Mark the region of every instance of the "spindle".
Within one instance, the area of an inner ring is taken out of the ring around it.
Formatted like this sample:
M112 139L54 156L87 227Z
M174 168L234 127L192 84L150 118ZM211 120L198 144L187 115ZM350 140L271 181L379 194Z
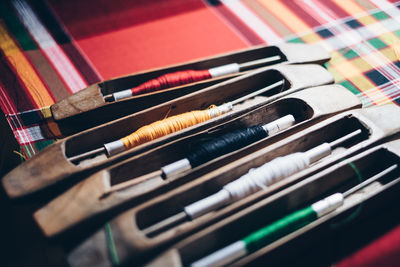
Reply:
M133 88L124 90L108 95L104 96L105 101L109 102L116 101L136 95L147 93L186 84L208 79L219 77L226 75L240 72L259 67L272 62L278 61L282 58L278 55L269 57L256 60L240 64L237 63L233 63L204 70L188 70L169 73L143 83Z

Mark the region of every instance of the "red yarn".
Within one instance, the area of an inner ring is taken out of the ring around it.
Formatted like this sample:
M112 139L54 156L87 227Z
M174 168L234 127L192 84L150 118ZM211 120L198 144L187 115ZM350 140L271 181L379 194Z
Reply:
M153 79L131 89L133 95L143 94L159 90L173 87L203 80L208 79L212 77L208 70L188 70L186 71L182 71L171 73L165 74L155 79Z

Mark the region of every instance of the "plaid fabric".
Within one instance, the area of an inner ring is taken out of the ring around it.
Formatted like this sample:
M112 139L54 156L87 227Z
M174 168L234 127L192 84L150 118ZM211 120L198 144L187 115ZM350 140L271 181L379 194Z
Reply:
M6 116L24 155L30 157L54 140L55 123L45 119L51 117L48 106L92 83L141 70L174 63L263 43L274 44L285 41L292 42L319 43L332 52L333 59L326 65L337 81L359 96L365 106L382 104L393 101L398 102L398 56L400 28L398 3L381 0L363 0L359 1L337 0L326 1L308 0L285 1L271 0L238 0L204 1L198 0L182 1L178 0L162 1L104 1L43 1L12 0L0 2L0 70L2 74L0 78L1 107ZM152 12L157 5L157 15Z
M332 53L332 60L325 65L338 82L360 97L365 107L393 102L400 103L399 77L400 31L400 2L389 0L195 0L135 0L87 0L83 1L31 0L0 1L0 105L19 144L23 155L29 158L55 140L49 137L53 130L49 106L92 83L141 70L167 65L259 44L276 44L284 41L321 44Z
M336 82L341 84L360 97L365 107L393 102L399 103L400 92L398 88L399 78L400 16L399 3L382 0L363 0L359 1L339 0L326 1L318 0L299 0L289 1L267 0L221 0L224 6L219 6L220 13L234 24L238 18L244 25L242 33L252 45L264 42L271 44L282 41L320 44L332 53L332 60L325 65L334 76ZM250 28L257 38L245 34Z
M47 118L51 117L49 105L95 82L145 69L162 66L264 43L272 44L287 42L319 43L332 53L332 59L326 66L335 77L336 81L358 95L365 106L378 105L390 102L399 102L398 78L399 70L398 52L400 48L400 16L399 3L385 0L332 0L328 1L318 0L218 0L119 1L46 1L12 0L0 2L0 95L0 105L21 147L21 151L27 158L54 141L56 124Z
M50 136L57 136L55 123L47 119L51 117L49 106L59 100L98 81L135 72L140 70L162 66L220 53L245 47L246 43L222 20L218 18L206 4L199 0L141 1L108 1L104 0L72 1L11 0L0 2L0 105L19 144L23 155L28 158L56 140ZM216 43L205 43L206 37L211 38ZM157 5L157 15L153 12ZM208 23L196 23L200 21L207 21Z

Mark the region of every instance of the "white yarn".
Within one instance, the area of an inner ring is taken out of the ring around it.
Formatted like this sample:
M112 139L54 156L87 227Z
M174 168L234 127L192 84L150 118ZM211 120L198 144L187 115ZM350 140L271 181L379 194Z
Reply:
M230 201L235 201L241 199L269 186L297 172L306 168L310 164L310 160L306 153L298 152L283 157L279 157L255 169L251 169L248 173L242 176L238 179L224 186L223 189L228 191L231 197Z
M231 102L229 102L222 105L212 108L208 109L207 112L211 118L213 118L230 111L233 109L233 106Z
M279 157L255 169L251 169L248 173L242 176L238 179L224 186L221 190L214 194L189 205L184 208L185 213L191 218L194 219L216 209L233 202L241 199L261 189L265 189L270 185L277 182L282 179L306 168L310 163L310 159L308 153L298 152L283 157Z

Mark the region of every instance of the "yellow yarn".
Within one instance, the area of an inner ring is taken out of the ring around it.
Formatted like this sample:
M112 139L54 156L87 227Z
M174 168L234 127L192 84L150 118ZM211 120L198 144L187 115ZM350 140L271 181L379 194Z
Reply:
M142 127L133 133L121 139L126 149L129 149L139 145L186 128L206 121L212 118L206 110L199 110L185 113L167 118Z

